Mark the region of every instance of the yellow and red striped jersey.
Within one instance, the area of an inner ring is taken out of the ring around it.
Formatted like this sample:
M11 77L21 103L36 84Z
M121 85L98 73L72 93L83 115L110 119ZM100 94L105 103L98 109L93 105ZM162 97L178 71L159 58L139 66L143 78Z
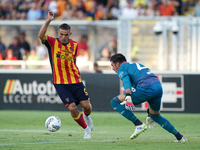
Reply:
M63 44L59 42L59 39L51 37L47 35L46 38L46 42L44 43L48 49L50 62L52 70L53 79L53 83L56 84L69 84L80 83L81 81L80 71L78 69L75 63L76 56L78 43L70 39L68 44L64 45Z

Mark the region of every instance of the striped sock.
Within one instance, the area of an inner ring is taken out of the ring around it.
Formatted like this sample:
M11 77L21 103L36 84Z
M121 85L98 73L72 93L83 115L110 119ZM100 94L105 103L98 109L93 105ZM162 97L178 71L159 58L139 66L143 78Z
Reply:
M86 124L84 119L82 113L79 112L79 115L75 118L73 118L84 130L87 126L87 124Z
M85 116L89 116L91 113L92 112L89 113L83 112Z

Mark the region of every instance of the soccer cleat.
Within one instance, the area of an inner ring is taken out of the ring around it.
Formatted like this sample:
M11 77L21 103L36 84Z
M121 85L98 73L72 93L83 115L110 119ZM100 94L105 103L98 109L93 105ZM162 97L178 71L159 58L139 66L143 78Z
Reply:
M186 138L182 137L182 139L180 140L176 140L173 142L180 143L184 143L188 142Z
M83 111L83 117L87 125L88 125L91 130L93 130L93 122L90 116L86 116Z
M91 139L91 129L87 126L88 127L84 129L85 133L85 134L83 138L86 139Z
M152 117L147 117L146 119L146 123L149 127L151 129L155 129L157 125L157 123L152 119L150 118Z
M134 132L130 137L130 139L133 139L139 136L139 134L140 134L146 130L147 130L147 125L143 123L142 125L136 126L136 128Z

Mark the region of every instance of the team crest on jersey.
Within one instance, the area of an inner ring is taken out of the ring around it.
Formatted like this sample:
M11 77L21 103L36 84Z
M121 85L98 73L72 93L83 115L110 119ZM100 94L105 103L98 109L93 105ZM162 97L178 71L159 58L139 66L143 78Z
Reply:
M74 48L70 47L70 51L72 51L72 49Z

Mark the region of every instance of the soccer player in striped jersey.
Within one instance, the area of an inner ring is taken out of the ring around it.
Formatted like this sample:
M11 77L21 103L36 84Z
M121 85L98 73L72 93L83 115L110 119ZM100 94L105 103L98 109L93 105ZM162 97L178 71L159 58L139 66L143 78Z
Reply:
M52 81L57 92L64 104L69 110L73 119L82 127L85 131L84 139L91 139L91 131L93 128L93 124L92 120L90 116L92 110L92 106L90 102L90 99L85 87L82 82L81 78L80 73L76 64L77 43L69 38L71 34L71 27L67 24L64 23L59 26L58 32L58 38L56 38L46 35L47 29L50 23L54 18L54 14L52 11L48 11L48 16L44 24L39 31L38 36L42 42L48 49L50 62L52 70ZM82 105L83 113L79 112L77 108L78 103Z
M155 123L157 123L168 132L173 134L177 138L176 142L182 143L187 142L187 139L182 136L168 120L160 115L160 108L162 95L163 93L162 86L159 80L156 75L143 65L138 63L131 63L127 62L125 56L119 53L114 55L110 58L112 69L117 73L118 77L122 80L126 94L122 94L112 99L110 103L113 108L117 111L124 117L132 122L136 127L134 133L129 137L132 139L136 138L136 137L147 129L147 125L139 120L132 111L135 109L135 105L140 104L144 102L148 102L149 112L149 117L147 117L147 123L149 127L153 125L153 128L155 128Z

